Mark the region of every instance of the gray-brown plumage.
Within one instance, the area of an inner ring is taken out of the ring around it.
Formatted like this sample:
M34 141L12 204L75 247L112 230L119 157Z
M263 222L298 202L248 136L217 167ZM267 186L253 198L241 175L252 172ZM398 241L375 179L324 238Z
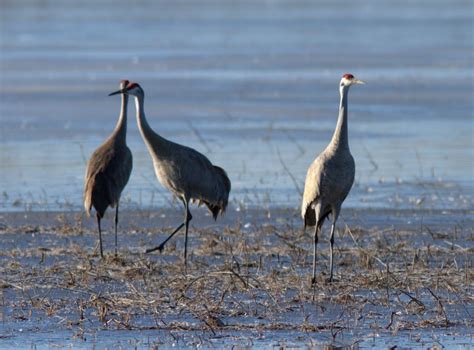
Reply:
M138 126L144 141L152 158L155 172L160 183L168 189L183 202L185 209L184 222L163 242L157 248L147 249L147 253L157 250L161 251L168 240L185 225L185 240L184 255L185 267L187 263L187 251L188 229L189 223L192 218L189 208L189 201L196 201L200 204L205 204L211 212L215 220L219 214L224 212L228 203L228 198L231 187L231 183L225 171L221 168L212 164L207 157L193 149L167 140L154 132L147 122L144 111L144 90L136 83L130 83L126 88L113 93L110 95L121 93L131 95L135 97Z
M326 218L331 214L332 222L330 237L330 271L329 282L333 277L333 250L335 225L343 202L347 196L354 182L355 170L355 164L349 148L347 112L348 106L348 92L351 85L365 83L350 74L345 74L342 78L340 84L340 103L339 114L336 128L331 141L324 151L315 159L308 169L305 184L301 212L305 227L310 226L315 226L314 237L313 264L312 284L316 282L316 262L318 235Z
M101 146L95 150L90 159L87 166L85 181L84 200L84 206L89 216L92 206L96 211L96 215L99 233L100 256L103 257L103 251L101 231L101 222L106 210L109 206L116 209L115 214L115 255L117 255L117 232L119 204L121 194L129 179L132 169L132 153L126 144L127 122L127 112L128 96L124 94L122 96L120 116L116 126L113 132ZM120 82L120 87L123 88L128 85L128 81L125 80Z

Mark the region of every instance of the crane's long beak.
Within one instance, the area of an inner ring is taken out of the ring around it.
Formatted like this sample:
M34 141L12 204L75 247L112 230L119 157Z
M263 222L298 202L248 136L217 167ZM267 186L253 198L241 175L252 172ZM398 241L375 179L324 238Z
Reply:
M118 94L125 93L126 91L126 89L122 89L117 91L116 91L109 94L108 96L112 96Z
M366 84L366 82L358 79L353 79L352 82L354 84Z

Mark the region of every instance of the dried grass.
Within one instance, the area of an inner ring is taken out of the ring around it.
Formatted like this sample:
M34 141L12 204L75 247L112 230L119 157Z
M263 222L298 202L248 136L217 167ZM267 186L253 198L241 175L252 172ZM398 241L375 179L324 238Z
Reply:
M3 296L3 306L11 310L9 317L16 320L30 320L33 309L76 330L79 338L86 327L98 324L104 328L117 329L181 331L203 331L214 337L220 332L255 330L260 332L280 330L308 333L328 333L334 340L350 330L365 333L372 329L389 334L396 334L404 330L473 327L473 301L472 249L448 241L449 236L433 237L429 245L414 245L424 234L418 231L346 228L336 240L336 283L325 283L327 245L322 244L320 249L318 283L314 288L309 285L311 253L311 236L291 227L265 224L244 230L241 225L221 229L192 230L192 256L186 273L181 260L181 240L175 241L160 255L146 255L122 249L118 258L108 254L103 262L91 252L96 233L92 230L78 231L80 225L63 220L58 227L2 227L0 237L20 237L27 233L47 235L50 241L67 234L69 244L36 247L32 243L1 251L0 286ZM135 232L126 236L130 247L149 245L145 233ZM91 244L76 243L74 237L82 237Z

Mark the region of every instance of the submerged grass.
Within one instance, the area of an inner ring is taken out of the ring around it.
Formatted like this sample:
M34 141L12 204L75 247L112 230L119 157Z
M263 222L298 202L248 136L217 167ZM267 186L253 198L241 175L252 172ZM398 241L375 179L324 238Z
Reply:
M73 216L58 215L50 225L4 225L0 227L1 252L0 283L5 322L2 333L6 336L21 323L34 322L50 329L67 326L80 339L85 333L98 329L133 330L157 330L174 333L197 331L208 338L229 336L241 332L261 333L286 331L308 344L321 335L331 344L354 344L375 334L389 337L408 331L455 332L462 335L473 327L474 308L472 262L472 229L456 230L456 243L451 241L454 232L440 232L435 235L427 229L416 229L345 227L336 238L336 283L326 284L327 244L323 238L318 257L318 283L310 287L311 255L311 235L284 223L275 225L260 219L252 223L191 230L191 258L186 270L182 262L182 241L180 237L171 241L162 254L143 255L144 249L165 236L170 229L141 230L136 223L128 222L130 229L119 237L122 244L118 258L109 253L104 260L99 259L94 249L96 234L93 229L82 225L82 215ZM147 216L141 213L138 220Z

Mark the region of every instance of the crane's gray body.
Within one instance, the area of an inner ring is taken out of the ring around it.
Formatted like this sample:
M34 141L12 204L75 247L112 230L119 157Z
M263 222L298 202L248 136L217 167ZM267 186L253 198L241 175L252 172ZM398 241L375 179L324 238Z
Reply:
M92 207L96 210L100 217L102 218L108 206L115 208L119 201L122 192L130 177L133 165L132 154L129 148L113 134L93 153L88 163L86 174L84 197L84 205L87 213L89 214Z
M324 151L313 161L307 172L301 210L301 215L304 221L305 228L309 226L315 226L314 239L313 266L313 276L312 283L315 283L316 271L316 258L318 235L326 218L331 214L332 218L332 224L330 238L331 248L330 273L329 280L332 280L333 270L333 250L335 225L341 209L342 204L353 186L355 174L355 163L349 148L347 111L348 105L347 97L349 88L352 84L362 84L363 82L354 78L351 74L346 74L341 81L340 90L340 103L338 121L331 141Z
M200 204L205 203L216 219L218 214L224 212L228 203L228 198L231 186L229 178L223 169L212 164L207 157L193 149L167 140L154 132L148 124L143 111L143 100L136 96L137 116L137 120L141 134L150 154L152 158L155 172L157 177L162 185L168 189L179 198L189 201L196 201Z
M302 216L304 220L305 226L313 226L317 224L316 213L319 212L317 216L319 220L325 218L331 213L338 215L342 204L349 193L354 182L355 170L355 162L348 148L344 149L337 147L331 143L313 162L308 169L306 176L302 207Z
M109 206L116 208L115 223L115 251L117 255L117 239L118 207L121 194L129 179L132 171L133 163L132 154L126 143L127 123L127 114L128 96L122 95L120 116L116 126L112 133L102 145L94 151L88 162L85 177L84 200L84 206L87 214L90 215L90 211L93 206L96 211L96 215L99 229L100 247L101 256L103 256L100 222ZM128 81L122 81L120 85L122 88L128 84Z
M212 164L205 156L193 149L167 140L154 132L147 122L144 111L144 90L136 83L131 83L124 89L115 92L110 95L124 93L135 96L137 121L140 132L152 158L156 175L162 185L168 189L182 201L185 209L184 222L175 229L168 238L155 248L147 249L146 253L158 250L162 251L166 242L174 236L185 225L184 263L187 267L187 247L189 223L192 218L189 208L189 201L196 201L200 204L205 204L211 212L214 219L226 209L231 187L231 183L225 171L221 168Z

